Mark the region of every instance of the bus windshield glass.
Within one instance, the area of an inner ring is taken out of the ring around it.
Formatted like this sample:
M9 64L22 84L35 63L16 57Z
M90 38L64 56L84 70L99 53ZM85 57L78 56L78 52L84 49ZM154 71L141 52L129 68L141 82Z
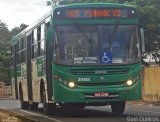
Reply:
M137 30L137 26L135 25L118 25L120 24L114 25L82 25L74 24L76 25L68 26L56 26L55 41L55 53L54 55L57 63L65 65L98 65L103 64L101 65L118 64L124 64L133 63L139 61L139 44Z

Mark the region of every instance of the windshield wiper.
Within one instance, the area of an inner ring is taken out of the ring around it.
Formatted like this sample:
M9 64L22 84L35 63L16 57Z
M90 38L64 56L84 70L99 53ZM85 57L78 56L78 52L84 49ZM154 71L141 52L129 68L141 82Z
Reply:
M83 36L88 42L89 43L91 43L91 41L84 31L79 25L80 24L78 24L74 22L73 21L75 28L76 26L76 28Z
M111 45L114 40L116 36L115 36L117 32L119 27L119 23L117 23L114 28L114 31L113 29L111 36L110 34L109 46L110 44L109 48L110 46L110 51L112 47L111 46Z

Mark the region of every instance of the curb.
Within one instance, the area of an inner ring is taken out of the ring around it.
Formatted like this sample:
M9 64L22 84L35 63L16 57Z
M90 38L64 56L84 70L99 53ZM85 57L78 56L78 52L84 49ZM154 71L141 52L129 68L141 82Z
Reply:
M154 106L160 106L160 102L156 102L148 101L140 100L142 101L127 101L128 104L137 104L148 105L152 104Z
M39 122L39 121L34 119L30 117L25 116L19 113L13 112L10 111L2 108L0 108L1 111L8 113L12 116L13 116L17 117L25 122Z

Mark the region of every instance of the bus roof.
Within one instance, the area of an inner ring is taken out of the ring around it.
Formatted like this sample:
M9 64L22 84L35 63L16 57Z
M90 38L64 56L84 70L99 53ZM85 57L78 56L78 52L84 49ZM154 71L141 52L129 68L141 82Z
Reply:
M123 7L136 8L133 6L124 4L116 3L106 3L102 2L104 3L82 3L70 4L66 5L54 6L56 8L64 7L62 8L69 7L76 7L74 6L79 7Z

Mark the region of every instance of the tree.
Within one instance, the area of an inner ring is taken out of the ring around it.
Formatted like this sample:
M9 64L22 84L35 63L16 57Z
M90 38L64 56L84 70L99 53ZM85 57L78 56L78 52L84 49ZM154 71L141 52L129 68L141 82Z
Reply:
M26 28L27 27L29 26L27 25L23 23L23 24L20 25L20 27L14 27L11 31L11 35L15 36L16 35Z
M6 24L0 21L0 81L5 82L8 84L11 84L9 83L10 81L10 59L9 61L10 57L10 53L9 55L7 51L9 50L10 46L9 41L11 38L12 37L10 33Z
M137 10L138 10L139 14L140 27L144 28L145 36L145 41L146 51L144 55L143 53L143 57L144 59L147 58L148 55L152 55L154 60L156 61L157 65L160 65L160 11L160 1L158 0L134 0L131 2L125 2L126 4L130 4L136 6Z

